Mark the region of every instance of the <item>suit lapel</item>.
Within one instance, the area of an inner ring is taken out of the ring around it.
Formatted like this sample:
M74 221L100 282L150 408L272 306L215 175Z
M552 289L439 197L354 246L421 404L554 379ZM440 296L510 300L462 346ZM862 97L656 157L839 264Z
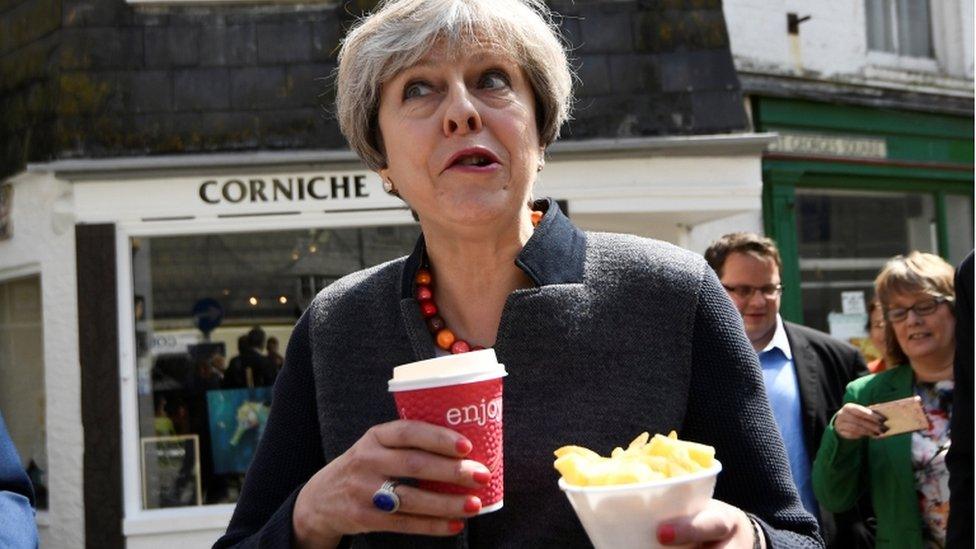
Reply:
M819 358L810 346L808 340L784 321L784 326L793 356L793 360L800 396L803 421L804 437L808 451L813 459L820 442L815 435L818 413L824 408L819 387L818 373L822 368Z

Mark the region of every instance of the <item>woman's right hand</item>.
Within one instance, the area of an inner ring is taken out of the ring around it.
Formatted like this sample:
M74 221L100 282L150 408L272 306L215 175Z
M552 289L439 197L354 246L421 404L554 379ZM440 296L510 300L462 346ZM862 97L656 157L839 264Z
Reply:
M299 492L294 509L292 525L299 547L335 547L343 535L380 531L439 536L450 536L459 533L465 524L459 518L476 515L481 510L481 501L475 496L440 494L401 484L397 486L396 493L400 499L400 509L395 513L386 513L374 507L372 501L373 493L388 479L407 478L440 481L477 489L490 482L491 473L485 466L475 461L462 459L472 450L472 443L460 434L447 428L417 421L399 420L371 427L351 448L318 471Z
M889 429L883 424L887 420L885 416L866 407L853 403L847 403L836 414L833 424L835 432L842 438L850 440L856 440L867 436L877 437Z

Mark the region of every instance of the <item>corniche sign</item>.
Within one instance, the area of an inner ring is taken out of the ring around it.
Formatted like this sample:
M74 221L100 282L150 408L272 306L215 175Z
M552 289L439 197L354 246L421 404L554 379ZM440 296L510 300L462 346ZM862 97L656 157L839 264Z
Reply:
M360 199L369 198L370 194L367 187L365 174L348 174L346 175L320 175L257 177L241 177L206 179L199 183L198 190L199 199L209 205L228 204L283 203Z
M402 200L385 192L378 174L364 169L330 170L326 166L266 172L255 170L207 174L163 175L142 179L121 181L114 179L83 181L74 186L76 219L85 223L122 222L185 222L195 219L239 218L252 216L301 215L314 215L350 212L407 210Z

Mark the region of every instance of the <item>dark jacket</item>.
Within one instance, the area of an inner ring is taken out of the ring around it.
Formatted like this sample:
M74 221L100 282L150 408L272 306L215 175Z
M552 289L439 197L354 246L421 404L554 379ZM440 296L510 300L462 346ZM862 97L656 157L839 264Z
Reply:
M843 404L843 396L848 383L867 373L867 368L859 352L852 346L816 330L789 322L784 321L784 328L791 347L800 394L802 419L805 442L811 464L815 458L824 432L831 419ZM835 515L821 506L820 515L822 533L828 546L846 549L873 547L873 535L866 521L872 514L869 502L865 499L856 509Z
M359 535L344 540L353 547L590 547L586 534L558 486L552 451L565 444L581 444L605 453L643 431L666 433L675 428L682 438L713 445L723 466L714 495L755 515L773 547L820 547L815 519L802 508L791 478L785 452L768 405L756 354L746 339L740 318L712 271L700 256L664 243L631 236L582 233L549 202L548 211L515 262L535 284L508 296L493 349L508 371L504 391L504 508L469 520L461 535L445 539L383 534ZM413 255L348 276L325 289L310 306L293 333L275 392L271 415L226 535L216 545L286 547L291 541L292 508L301 485L321 467L347 450L372 426L398 417L386 384L395 365L435 356L434 346L415 301L412 281L423 252L422 237Z
M973 372L974 330L973 291L974 287L973 252L971 252L958 268L955 280L956 306L956 349L954 367L955 382L951 423L951 445L946 461L950 474L950 513L947 531L947 544L949 548L970 548L974 546L974 526L973 522L974 506L974 447L973 432L974 404L973 397L974 383Z
M252 348L246 348L236 357L231 360L224 376L223 388L247 388L247 372L251 371L254 387L270 386L274 384L277 372L271 360Z

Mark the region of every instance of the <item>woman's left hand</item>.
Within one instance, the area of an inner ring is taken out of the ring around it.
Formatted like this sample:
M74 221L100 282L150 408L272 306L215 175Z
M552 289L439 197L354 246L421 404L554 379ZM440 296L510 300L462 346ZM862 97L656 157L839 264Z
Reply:
M667 522L659 526L657 532L658 541L664 545L677 545L692 544L703 547L720 548L752 549L754 545L754 530L750 519L742 510L718 500L711 499L702 511L692 516ZM761 536L760 546L765 548L765 539Z

